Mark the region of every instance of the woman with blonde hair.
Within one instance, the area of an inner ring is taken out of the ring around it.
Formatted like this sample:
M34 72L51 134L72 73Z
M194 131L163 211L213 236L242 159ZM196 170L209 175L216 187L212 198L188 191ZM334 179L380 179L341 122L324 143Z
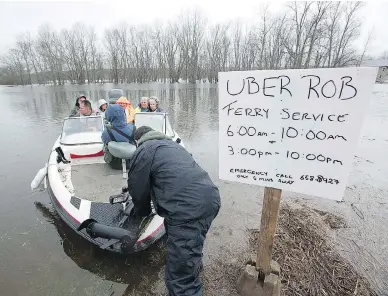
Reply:
M116 104L119 104L123 109L125 111L127 122L133 124L134 122L134 116L135 112L133 107L129 100L126 97L122 96L116 102Z

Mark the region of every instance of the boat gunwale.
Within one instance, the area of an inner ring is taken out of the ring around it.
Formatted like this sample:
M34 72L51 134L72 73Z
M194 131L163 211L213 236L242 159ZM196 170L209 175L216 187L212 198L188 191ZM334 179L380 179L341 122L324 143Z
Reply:
M77 227L82 224L70 214L57 198L52 190L49 178L47 178L47 187L50 199L54 208L61 218L66 224L68 226L78 234L96 246L100 247L105 244L94 239L87 234L85 232L85 230L78 231ZM103 249L111 252L123 254L131 254L146 250L165 235L164 223L163 222L151 232L149 236L137 241L128 252L123 252L119 246L121 246L120 240L114 243L111 245L117 247L109 248L110 247ZM104 203L102 202L90 202L95 204L100 203ZM83 199L79 197L74 195L75 198ZM107 243L110 239L105 239Z

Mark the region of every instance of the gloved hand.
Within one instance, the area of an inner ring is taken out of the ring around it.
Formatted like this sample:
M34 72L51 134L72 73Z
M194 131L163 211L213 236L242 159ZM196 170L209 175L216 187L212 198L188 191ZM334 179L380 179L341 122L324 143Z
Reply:
M132 219L141 219L143 218L142 215L139 214L135 209L136 208L132 208L129 214L129 217Z
M129 217L135 217L136 214L135 211L134 207L133 207L130 212L129 215Z
M144 215L143 213L139 213L139 212L134 209L136 208L132 208L129 214L129 217L132 219L139 220L143 220L144 218L148 216L149 215Z

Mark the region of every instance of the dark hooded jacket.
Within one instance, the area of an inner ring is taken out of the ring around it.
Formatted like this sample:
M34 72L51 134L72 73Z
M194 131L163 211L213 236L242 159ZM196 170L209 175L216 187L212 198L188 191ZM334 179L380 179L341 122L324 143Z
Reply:
M135 213L142 216L148 215L151 211L150 204L151 198L155 206L156 212L161 216L171 225L198 219L212 215L220 208L220 198L218 189L211 180L207 172L200 167L185 148L168 138L162 133L155 131L150 131L141 136L138 142L139 146L131 159L128 171L128 191L132 197Z
M127 124L126 116L124 111L120 105L113 104L108 107L105 112L105 116L106 120L110 123L112 127L111 130L112 134L117 142L134 142L133 138L134 128L133 124ZM102 140L105 144L112 140L107 130L107 129L111 127L106 127L102 134ZM132 139L130 141L125 137L112 128L116 128Z
M158 112L165 113L166 111L162 108L158 107L153 111L149 111L152 112Z

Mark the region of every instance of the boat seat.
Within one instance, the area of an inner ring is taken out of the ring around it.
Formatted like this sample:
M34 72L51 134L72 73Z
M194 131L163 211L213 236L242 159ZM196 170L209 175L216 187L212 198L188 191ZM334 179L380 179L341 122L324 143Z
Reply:
M122 159L130 159L134 153L136 149L136 146L127 142L119 142L111 141L108 143L108 147L109 151L114 157Z
M108 147L109 151L112 155L113 156L117 158L122 159L123 177L125 180L126 176L126 160L131 158L136 150L136 146L127 142L119 142L111 141L108 143Z

